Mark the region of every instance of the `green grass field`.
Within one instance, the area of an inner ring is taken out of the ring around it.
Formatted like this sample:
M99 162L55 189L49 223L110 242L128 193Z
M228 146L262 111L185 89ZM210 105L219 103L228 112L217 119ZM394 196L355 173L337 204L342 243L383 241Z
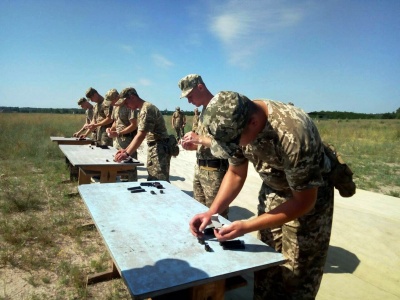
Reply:
M2 132L0 136L0 299L131 299L122 281L116 280L106 284L99 284L88 289L85 284L87 274L104 271L109 267L110 257L96 230L84 230L78 226L91 220L84 205L77 194L77 183L63 183L69 176L63 155L56 144L50 141L50 136L69 136L81 127L84 121L84 115L16 114L0 114L0 127ZM354 178L358 188L400 198L400 120L323 120L316 123L323 139L335 145L354 172ZM169 132L173 133L170 127L171 122L170 117L165 117ZM191 117L188 117L186 131L191 129ZM20 293L13 292L16 286L20 286Z

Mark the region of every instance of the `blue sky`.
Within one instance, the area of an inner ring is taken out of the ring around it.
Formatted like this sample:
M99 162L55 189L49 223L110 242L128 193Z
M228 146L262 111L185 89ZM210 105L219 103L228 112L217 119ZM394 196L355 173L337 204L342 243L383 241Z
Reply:
M172 110L178 105L185 110L194 109L185 99L179 99L180 91L177 84L180 78L191 73L199 73L212 93L224 90L237 91L252 99L264 98L293 103L307 111L348 111L364 113L377 113L392 112L400 107L400 0L294 0L290 1L250 0L116 0L112 1L58 0L1 0L0 5L0 73L0 106L59 108L76 108L78 100L91 85L103 95L111 88L122 89L129 86L135 87L141 97L164 109Z

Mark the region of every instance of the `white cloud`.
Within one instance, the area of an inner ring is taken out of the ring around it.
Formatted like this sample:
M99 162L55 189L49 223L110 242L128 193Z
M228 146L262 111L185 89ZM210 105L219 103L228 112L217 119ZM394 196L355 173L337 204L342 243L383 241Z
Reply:
M306 7L295 6L292 4L287 4L283 1L252 0L250 1L229 0L222 5L220 4L215 5L216 2L210 2L212 6L211 10L213 13L210 18L210 23L209 28L212 34L216 36L222 43L228 54L230 63L245 66L256 53L263 47L271 42L270 37L273 33L277 33L282 30L293 27L303 20L305 13Z
M137 89L141 87L149 86L153 85L153 82L150 80L146 78L140 78L134 82L121 82L120 87L121 85L121 89L127 87L133 87ZM138 89L138 91L140 95L140 91Z
M151 80L144 78L142 78L138 80L138 84L136 85L144 86L148 86L152 85L152 84Z
M173 63L163 56L158 54L153 54L152 57L155 64L160 67L170 67L174 65Z
M134 48L132 46L124 44L120 45L120 47L123 51L128 53L132 53L134 52Z

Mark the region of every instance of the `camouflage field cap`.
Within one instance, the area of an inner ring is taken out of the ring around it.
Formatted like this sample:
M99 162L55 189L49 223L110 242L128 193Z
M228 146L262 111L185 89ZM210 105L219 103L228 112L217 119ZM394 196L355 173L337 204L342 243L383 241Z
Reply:
M219 158L227 159L233 156L239 147L240 136L247 123L248 119L249 106L250 100L245 96L235 92L224 91L217 94L209 103L204 111L203 124L209 134L213 137L210 148L213 155Z
M87 102L87 99L84 97L83 97L79 99L77 103L79 104L77 105L81 105L85 102Z
M115 89L111 89L106 93L105 97L105 101L110 102L117 100L119 98L119 94L117 90Z
M200 75L194 74L189 74L181 79L178 84L178 85L182 92L180 98L186 97L192 90L195 87L199 84L204 84L204 83Z
M97 92L94 88L90 87L86 92L85 96L90 99L96 92L97 94Z
M113 105L117 106L121 106L125 101L128 96L133 95L138 96L138 95L136 91L133 87L129 87L124 89L119 93L119 100Z

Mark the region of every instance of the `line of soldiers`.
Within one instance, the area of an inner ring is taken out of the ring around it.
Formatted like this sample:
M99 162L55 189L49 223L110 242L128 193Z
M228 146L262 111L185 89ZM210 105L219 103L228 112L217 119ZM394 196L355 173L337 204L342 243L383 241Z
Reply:
M105 98L98 93L96 89L91 87L86 91L85 98L79 99L78 103L82 108L86 109L86 120L84 125L74 136L84 138L89 137L94 139L98 144L103 145L112 146L118 150L115 156L115 160L120 162L132 158L137 159L137 150L146 137L148 147L147 154L147 169L148 175L147 180L162 180L169 181L170 160L171 156L169 152L168 141L169 137L162 114L156 106L151 103L140 98L136 90L132 87L125 88L120 93L115 89L111 89L106 93ZM129 172L128 178L122 178L122 180L133 181L137 181L137 171L136 168ZM94 107L89 103L87 99L95 103Z
M234 239L256 230L260 239L284 255L287 261L282 265L255 272L254 281L254 299L315 299L321 282L329 245L333 215L334 187L329 177L332 167L329 157L325 154L322 141L314 122L303 110L293 105L267 99L251 100L238 92L222 91L214 95L208 89L200 75L190 73L178 82L181 93L180 97L185 98L197 108L203 106L201 114L195 111L197 121L193 129L185 134L182 130L187 121L180 115L171 124L178 129L177 134L183 149L196 151L196 161L193 185L194 198L208 207L206 212L195 215L189 222L190 232L197 237L202 237L204 229L211 223L211 216L218 213L227 218L230 205L242 189L247 177L248 166L251 162L263 181L257 201L258 215L251 219L235 221L213 232L219 241ZM149 148L147 162L148 180L169 180L170 155L166 146L167 133L164 120L159 110L152 104L140 98L134 88L128 88L119 93L116 101L107 93L112 104L103 103L103 98L91 87L85 96L95 103L92 121L85 126L87 135L97 129L97 139L106 143L108 138L127 132L110 123L118 116L111 116L112 107L124 105L131 110L140 110L137 120L137 132L128 146L122 144L115 157L118 162L131 157L146 137Z

